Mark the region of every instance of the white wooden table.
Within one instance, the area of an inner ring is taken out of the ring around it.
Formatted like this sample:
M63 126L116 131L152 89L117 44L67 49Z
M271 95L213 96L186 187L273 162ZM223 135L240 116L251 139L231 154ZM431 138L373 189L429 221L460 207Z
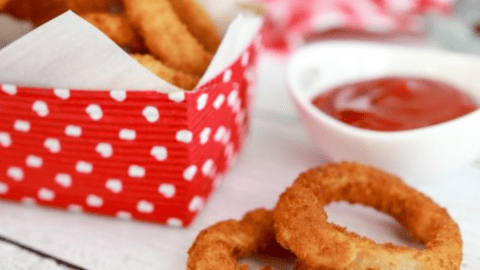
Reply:
M185 269L186 252L200 230L220 220L238 218L248 211L260 207L273 208L279 195L296 177L299 173L309 168L326 162L325 158L316 152L297 118L286 92L283 73L286 60L266 55L261 60L259 86L251 136L241 157L192 225L186 229L174 229L155 224L132 221L125 221L93 215L70 213L54 209L21 205L4 201L0 201L0 235L86 269L117 270L136 269L151 269L170 270ZM480 270L480 161L457 172L427 184L413 184L416 188L430 196L447 210L460 225L464 242L464 262L461 270ZM405 235L404 228L391 218L364 207L335 204L327 208L332 220L353 230L381 242L390 241L401 244L413 245ZM48 260L0 240L0 269L70 269ZM291 262L280 261L275 265L279 269L291 269ZM249 260L256 269L271 259Z

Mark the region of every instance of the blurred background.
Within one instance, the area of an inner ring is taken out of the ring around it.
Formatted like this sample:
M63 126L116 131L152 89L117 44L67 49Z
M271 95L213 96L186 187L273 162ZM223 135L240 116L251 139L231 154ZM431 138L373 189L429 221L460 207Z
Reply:
M453 51L477 54L480 50L480 37L479 33L480 13L480 2L475 0L337 0L333 1L325 0L308 0L300 1L278 0L228 0L224 1L208 0L199 0L210 13L220 29L224 31L228 23L238 11L238 6L249 7L258 12L263 13L266 19L265 44L269 49L278 50L292 49L305 42L325 38L373 38L399 42L413 41L417 44L421 41L423 45L433 46Z

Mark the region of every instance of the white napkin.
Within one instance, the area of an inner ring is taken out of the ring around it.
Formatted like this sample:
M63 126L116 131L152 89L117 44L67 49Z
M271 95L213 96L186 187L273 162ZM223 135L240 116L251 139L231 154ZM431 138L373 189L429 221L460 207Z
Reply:
M220 46L213 58L211 63L204 75L199 82L200 85L212 79L234 61L247 47L258 32L261 26L261 19L258 17L251 14L239 14L229 26Z

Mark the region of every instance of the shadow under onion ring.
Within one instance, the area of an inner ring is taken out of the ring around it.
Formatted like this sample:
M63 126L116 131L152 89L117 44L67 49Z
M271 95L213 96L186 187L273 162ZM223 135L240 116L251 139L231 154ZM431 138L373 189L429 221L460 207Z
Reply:
M281 195L273 215L277 241L284 247L293 252L304 266L296 269L374 270L459 270L462 259L462 241L458 226L451 218L445 210L421 193L405 185L399 178L377 169L352 163L339 163L316 168L300 175L291 187ZM424 244L426 249L422 250L390 244L378 244L371 240L348 231L344 228L327 222L327 216L323 207L333 201L346 201L350 203L357 203L372 207L381 212L391 215L409 230L414 239Z

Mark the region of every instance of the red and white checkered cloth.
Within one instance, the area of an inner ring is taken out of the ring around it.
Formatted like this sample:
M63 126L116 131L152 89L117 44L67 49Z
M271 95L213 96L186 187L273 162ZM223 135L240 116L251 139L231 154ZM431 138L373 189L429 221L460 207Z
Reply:
M358 30L377 34L412 33L421 33L423 29L423 13L435 11L445 14L452 13L455 0L303 0L299 1L287 0L250 0L264 3L266 7L264 34L264 42L267 47L281 49L287 49L297 44L308 34L319 33L334 29L341 29Z

